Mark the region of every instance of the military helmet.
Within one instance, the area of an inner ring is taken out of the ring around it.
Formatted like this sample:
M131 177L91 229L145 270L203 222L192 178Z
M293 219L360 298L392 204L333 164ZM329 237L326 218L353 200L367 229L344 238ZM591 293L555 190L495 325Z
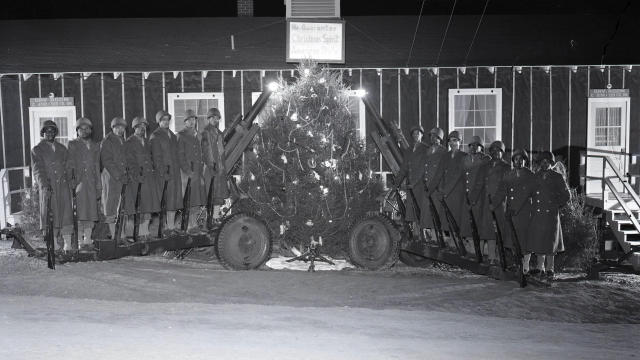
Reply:
M191 118L196 118L196 120L198 116L197 115L194 110L188 109L187 111L186 109L184 121L186 121Z
M88 118L82 117L76 120L76 130L82 126L82 125L86 125L92 128L92 123Z
M216 108L210 108L207 113L206 118L207 116L207 119L214 116L217 116L221 118L221 114L219 110Z
M155 117L157 122L159 123L163 117L168 116L170 121L172 117L168 112L164 110L161 110L157 112Z
M418 130L419 131L423 134L424 134L424 128L419 124L415 126L413 126L410 130L410 135L412 135L414 131Z
M458 139L456 140L460 140L460 135L458 131L453 131L449 133L448 138L449 140L453 138Z
M429 134L433 134L436 135L441 141L444 137L444 131L440 128L436 127L432 129L431 129L429 133Z
M48 128L52 128L55 130L56 136L58 133L58 127L56 123L54 121L50 120L46 120L43 124L41 128L40 133L41 137L45 136L44 135L45 130Z
M468 145L470 146L475 144L480 146L484 148L484 146L483 139L479 136L477 135L473 135L475 136L472 136L471 140Z
M521 155L527 162L529 159L527 152L523 149L518 148L518 149L513 150L513 151L511 155L512 162L516 155Z
M120 117L114 117L111 122L111 128L113 128L117 126L122 126L126 127L127 125L127 124L124 118Z
M541 161L545 159L549 161L552 165L555 164L555 157L553 153L549 151L544 151L538 156L539 161Z
M138 116L132 120L132 128L136 129L135 128L140 125L143 124L148 126L148 122L147 121L144 117Z
M505 145L502 141L498 140L491 142L489 149L496 147L497 148L504 153L506 149L505 146Z

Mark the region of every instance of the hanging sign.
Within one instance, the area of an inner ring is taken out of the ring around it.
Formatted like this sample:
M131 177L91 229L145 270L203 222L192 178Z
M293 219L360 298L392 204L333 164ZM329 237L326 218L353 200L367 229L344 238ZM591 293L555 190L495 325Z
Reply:
M341 20L295 20L289 19L287 22L286 62L299 62L305 60L312 60L323 63L345 63L345 22Z
M629 89L590 89L589 94L589 98L608 98L625 97L629 97Z
M30 107L40 107L61 106L74 106L74 97L47 97L45 98L30 98Z

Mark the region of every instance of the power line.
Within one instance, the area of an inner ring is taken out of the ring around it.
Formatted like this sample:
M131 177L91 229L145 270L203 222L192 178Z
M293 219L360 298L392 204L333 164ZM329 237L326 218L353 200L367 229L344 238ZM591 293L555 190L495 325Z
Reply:
M413 36L413 38L410 49L408 57L406 64L406 66L409 66L410 58L411 58L413 49L417 34L423 10L424 5L426 1L427 0L423 0L421 6L416 26Z
M441 44L437 57L435 64L437 66L439 63L439 61L443 47L444 43L446 39L447 33L450 26L457 2L457 0L454 0L454 2L446 28L444 33L443 36Z
M480 18L473 37L466 54L465 59L463 63L466 66L469 55L476 38L484 16L490 0L486 0L484 8Z

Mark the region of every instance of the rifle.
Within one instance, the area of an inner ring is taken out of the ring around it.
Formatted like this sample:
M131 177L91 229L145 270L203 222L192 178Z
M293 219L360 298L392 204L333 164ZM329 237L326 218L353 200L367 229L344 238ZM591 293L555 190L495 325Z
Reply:
M460 230L456 220L447 204L445 199L441 197L440 201L443 208L449 225L449 229L455 245L458 252L461 256L466 256L467 252L461 237L460 234Z
M72 196L72 205L73 227L73 232L71 240L71 248L74 250L78 250L78 239L79 235L78 228L78 220L77 203L76 180L75 173L75 169L71 169L72 171L72 184L71 188Z
M167 208L166 210L167 195L166 193L169 180L170 172L170 165L167 165L167 171L166 175L167 177L164 181L160 206L161 208L159 216L158 234L158 238L162 238L164 230L164 224L167 219Z
M489 211L491 212L492 220L493 225L496 237L496 241L498 246L499 255L499 259L502 270L506 270L506 261L504 245L502 234L498 224L497 217L494 210L492 209ZM488 197L490 208L492 208L492 202L490 194Z
M482 263L483 257L480 245L480 239L476 221L473 212L469 197L468 192L465 192L465 198L470 218L469 220L471 225L472 235L477 261L478 263Z
M138 242L139 233L140 219L141 216L139 212L139 208L141 200L141 191L143 175L143 167L140 167L140 178L138 183L137 188L135 203L134 221L133 236L134 242Z
M516 266L518 273L518 280L521 288L527 286L527 281L523 271L523 255L522 250L515 227L513 223L512 215L508 215L510 216L505 216L506 220L510 227L512 234L512 240L514 247L514 254Z
M114 239L116 243L116 247L120 241L124 220L125 205L126 195L126 182L123 182L120 195L115 226L114 233Z
M53 215L51 207L51 201L52 191L48 191L46 203L47 214L46 225L45 241L47 252L47 258L48 268L55 270L55 251L54 236Z
M185 192L183 199L183 206L182 215L181 230L186 231L188 227L189 218L190 214L190 202L191 186L192 178L190 175L187 181ZM190 162L190 169L193 173L193 162Z
M431 214L435 232L438 243L441 249L446 247L442 230L441 218L440 218L432 198L431 194L429 192L427 183L423 180L425 193L429 194L428 197Z
M214 170L214 174L212 176L209 187L208 191L207 200L206 211L207 215L206 224L207 222L207 227L210 231L213 227L213 210L214 184L215 179L216 175Z

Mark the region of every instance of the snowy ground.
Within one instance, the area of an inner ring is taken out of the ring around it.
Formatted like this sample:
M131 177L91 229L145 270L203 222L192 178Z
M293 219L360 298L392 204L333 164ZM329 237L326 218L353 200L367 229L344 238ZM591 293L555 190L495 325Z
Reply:
M622 359L640 357L640 281L638 275L616 276L607 281L561 281L552 289L533 288L519 289L515 283L498 281L460 271L400 267L382 272L343 271L314 273L268 270L237 272L224 270L215 262L169 260L156 256L120 259L116 261L66 264L51 272L42 261L25 257L22 251L9 250L7 242L0 242L0 359L279 359L579 359Z

